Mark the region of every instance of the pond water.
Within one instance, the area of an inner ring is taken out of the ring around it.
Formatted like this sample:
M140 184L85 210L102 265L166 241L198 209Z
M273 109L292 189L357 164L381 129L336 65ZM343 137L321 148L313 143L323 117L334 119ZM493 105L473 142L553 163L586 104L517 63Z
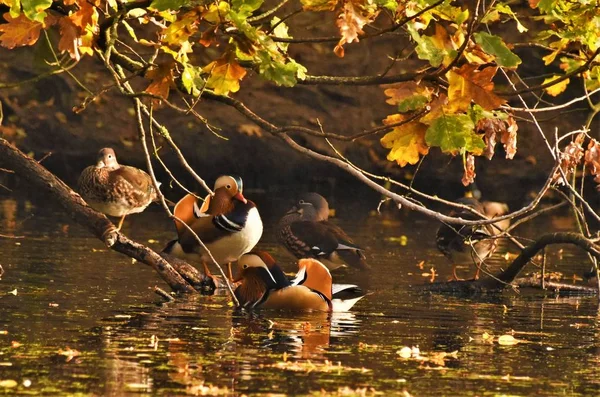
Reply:
M439 281L449 277L451 266L435 247L436 223L412 213L390 212L383 216L372 213L378 200L349 205L338 202L336 221L366 249L372 269L368 274L346 270L334 274L334 281L359 283L369 294L349 313L331 316L321 313L294 315L274 312L234 313L226 294L182 299L166 304L151 291L155 285L167 288L150 268L111 251L58 210L40 201L0 199L0 234L26 236L21 239L0 238L0 263L6 272L0 281L0 394L15 395L273 395L334 395L477 396L534 395L555 396L596 395L600 393L600 331L597 302L594 297L558 298L524 291L469 299L420 293L418 286L431 282L433 268ZM126 219L124 233L158 250L173 238L173 227L157 207ZM270 202L262 197L255 199L265 214L266 233L259 247L270 251L289 272L294 270L292 258L276 245L270 228L289 202ZM549 253L550 270L560 270L568 277L587 270L583 255L564 247ZM536 230L552 230L572 227L566 216L554 216L518 230L529 237ZM521 342L515 345L499 344L498 337L510 334ZM505 266L506 260L497 255L492 266Z

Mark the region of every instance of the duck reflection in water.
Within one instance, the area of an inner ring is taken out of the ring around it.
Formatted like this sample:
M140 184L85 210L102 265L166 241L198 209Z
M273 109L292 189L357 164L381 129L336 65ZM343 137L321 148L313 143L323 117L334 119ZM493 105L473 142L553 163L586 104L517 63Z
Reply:
M234 317L234 332L238 353L249 354L244 349L268 349L286 359L323 360L327 358L325 354L329 349L331 345L335 345L337 339L354 336L358 334L360 323L353 314L348 312L340 313L315 312L296 314L278 312L278 317L267 317L262 314L247 313Z

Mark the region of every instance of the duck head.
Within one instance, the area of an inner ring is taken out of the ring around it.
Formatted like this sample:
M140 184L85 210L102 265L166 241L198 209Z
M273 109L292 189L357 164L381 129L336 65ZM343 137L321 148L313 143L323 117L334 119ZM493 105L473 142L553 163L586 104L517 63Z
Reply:
M268 291L277 288L277 282L264 260L274 262L273 258L269 255L265 253L249 253L241 256L238 260L238 275L234 281L242 283L236 289L235 293L242 306L259 302Z
M285 215L286 218L294 218L294 220L311 221L317 222L327 220L329 215L329 205L325 198L317 193L312 192L306 193L300 196L298 200L292 208Z
M97 159L96 168L110 168L114 169L119 168L119 166L115 152L112 148L103 148L98 152Z

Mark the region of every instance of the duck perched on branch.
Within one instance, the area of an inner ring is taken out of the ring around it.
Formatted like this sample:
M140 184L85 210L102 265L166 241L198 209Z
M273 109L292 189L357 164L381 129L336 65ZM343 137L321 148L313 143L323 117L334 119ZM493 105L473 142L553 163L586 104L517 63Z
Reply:
M279 241L295 256L300 259L305 258L312 258L317 259L329 269L333 270L345 265L361 269L368 269L370 265L367 264L363 249L356 245L340 227L328 221L329 211L329 206L325 198L316 193L306 193L300 197L296 204L283 216L279 223L279 229L277 235Z
M478 267L473 279L478 279L481 265L485 260L492 256L497 247L497 239L494 237L499 233L499 229L490 224L477 226L455 225L444 224L437 230L436 241L438 249L452 262L453 266L452 278L455 280L460 280L456 273L456 269L458 265L470 265L474 263ZM463 204L473 209L484 216L488 217L484 207L477 199L470 197L458 199L457 203ZM457 217L467 220L481 220L483 218L465 209L458 209L450 212L450 216ZM499 212L493 215L501 215ZM506 227L504 224L498 227Z
M144 211L149 204L157 199L157 193L153 185L151 177L144 171L134 167L119 164L113 148L103 148L98 152L96 165L90 166L83 170L78 180L79 192L90 207L107 215L121 218L117 228L120 230L127 215Z
M224 175L218 178L214 186L214 196L208 195L203 203L192 194L188 194L177 203L174 210L175 222L178 238L168 243L163 252L176 256L182 259L201 263L207 276L212 277L207 265L213 262L208 251L201 246L196 237L189 229L190 227L204 244L216 262L220 265L228 264L237 260L241 256L251 250L258 242L262 236L263 226L257 207L254 203L243 196L243 183L241 177Z

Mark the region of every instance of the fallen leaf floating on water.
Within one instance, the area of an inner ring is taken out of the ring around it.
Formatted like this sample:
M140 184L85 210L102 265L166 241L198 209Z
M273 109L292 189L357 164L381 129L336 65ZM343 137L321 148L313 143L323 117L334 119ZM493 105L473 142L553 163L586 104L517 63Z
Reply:
M0 380L0 387L3 388L13 388L17 386L18 384L15 380L9 379L7 380Z
M345 372L359 372L363 373L372 371L369 369L344 366L339 362L335 364L326 359L324 363L314 362L310 360L306 360L304 361L282 361L268 366L296 372L308 372L306 373L315 372L336 372L340 373Z
M413 360L418 361L422 364L432 364L438 367L445 367L447 358L458 359L458 351L449 352L433 352L429 353L420 351L419 347L410 347L406 346L395 352L403 359L409 359Z
M17 296L17 289L15 289L13 290L8 292L8 294L13 294L11 295Z
M20 342L16 341L11 341L11 347L13 348L17 348L23 345Z
M65 350L61 349L58 350L58 354L66 357L66 362L70 361L81 354L80 352L74 349L69 348L71 347L66 347Z
M507 346L514 345L518 344L520 341L516 339L511 335L503 335L497 338L499 339L497 340L498 344Z

